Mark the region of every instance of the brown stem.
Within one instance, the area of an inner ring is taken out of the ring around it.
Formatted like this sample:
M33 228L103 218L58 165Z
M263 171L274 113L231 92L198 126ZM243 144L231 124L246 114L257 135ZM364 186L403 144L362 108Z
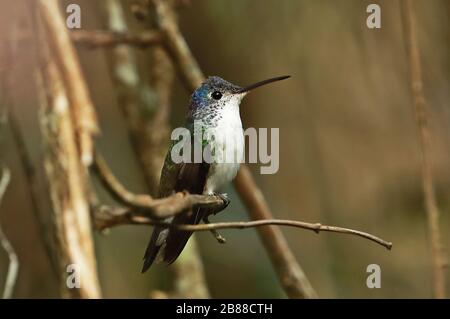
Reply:
M83 76L78 58L74 47L71 42L69 33L59 7L57 0L39 0L38 7L42 17L43 23L47 32L47 37L50 45L55 53L55 58L61 71L64 84L67 89L67 94L74 114L75 128L77 132L79 152L83 165L88 166L92 163L93 155L93 136L99 132L97 124L95 111Z
M134 194L128 191L116 178L112 173L106 163L97 152L94 157L94 163L93 168L99 177L104 187L111 195L115 199L120 203L138 210L144 210L155 219L164 219L186 211L194 206L201 206L212 210L216 210L223 206L223 201L219 196L201 195L191 194L184 192L176 193L168 197L159 199L155 199L149 195L141 194Z
M42 108L40 116L44 147L44 164L47 175L53 209L53 220L55 228L55 237L60 279L61 291L64 296L76 298L101 298L101 292L96 267L96 261L94 252L89 209L86 186L87 175L80 158L79 150L77 148L76 130L72 122L74 116L70 111L70 106L61 73L53 59L46 55L44 50L46 42L42 42L42 78L47 98L47 102ZM74 265L77 273L72 274L80 278L81 284L79 288L70 287L68 283L68 265ZM66 88L71 91L72 86ZM54 54L60 54L56 50Z
M178 24L175 18L175 14L171 7L167 3L166 1L158 0L151 0L153 3L156 11L158 28L164 35L165 43L164 41L165 46L179 70L179 73L184 81L185 84L189 91L195 90L204 80L204 76L197 62L193 56L183 36L178 27Z
M330 232L346 234L357 236L370 240L390 250L393 244L384 240L374 235L361 231L335 226L323 225L319 223L311 223L300 221L273 219L256 220L247 222L243 221L237 222L227 222L190 225L173 224L162 221L156 220L149 214L145 211L138 211L128 208L121 208L102 205L95 210L95 228L102 230L121 225L132 224L153 225L162 226L175 229L195 232L200 231L208 231L220 229L242 229L273 225L287 226L305 229L313 231L317 233L322 232ZM272 239L277 240L273 235Z
M403 21L405 42L409 61L410 75L414 112L419 134L422 159L422 184L426 210L432 255L433 273L434 279L433 284L434 294L436 298L445 298L446 294L445 289L446 282L445 275L445 258L441 238L439 219L439 210L437 205L433 181L433 176L431 154L431 133L429 127L429 119L428 108L425 96L422 75L419 46L418 42L415 19L411 1L409 0L401 0L401 12Z

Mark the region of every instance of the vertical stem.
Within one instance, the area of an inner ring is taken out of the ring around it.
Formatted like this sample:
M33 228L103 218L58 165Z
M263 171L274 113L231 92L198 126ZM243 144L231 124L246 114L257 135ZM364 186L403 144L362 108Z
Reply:
M89 208L86 188L87 182L87 175L80 158L76 142L76 131L73 122L73 116L70 111L70 106L60 71L53 59L44 60L42 67L44 89L47 97L47 104L42 106L40 117L44 146L44 164L47 175L53 209L53 219L61 288L61 292L64 297L81 298L101 298L101 293L96 268L96 263L93 245ZM75 274L80 280L80 287L74 288L68 286L69 277L67 270L68 265L75 265Z
M154 80L154 86L150 85L141 79L133 50L127 45L119 45L111 49L111 57L109 61L110 69L117 93L120 108L125 118L129 131L130 139L143 171L145 180L153 196L157 194L160 173L167 148L169 133L168 117L170 109L170 102L171 88L173 81L173 72L171 63L159 47L151 52L152 62L152 69ZM128 28L120 2L116 0L106 0L104 4L107 17L107 25L110 30L116 32L126 32Z
M67 27L58 4L58 0L39 0L39 8L45 28L47 32L49 42L55 54L54 57L60 69L62 78L67 89L67 94L73 111L75 128L77 133L77 142L80 155L83 165L88 166L92 163L93 157L93 137L98 131L94 107L89 95L87 87L83 77L79 61L74 47L71 42Z
M168 5L166 1L158 0L152 0L154 6L156 11L157 21L158 27L164 35L166 39L165 45L171 57L176 63L181 77L188 91L194 91L204 80L204 76L185 39L178 27L178 25L175 14L170 5Z
M434 282L433 280L434 294L435 298L445 298L445 259L441 239L439 220L439 210L437 206L433 180L433 175L431 159L431 134L429 128L429 117L427 103L425 97L422 76L419 47L417 37L416 28L416 24L413 10L411 0L401 0L401 10L403 22L406 47L409 61L410 75L414 112L419 133L422 158L422 182L428 226L432 255Z
M44 164L47 175L53 211L54 229L62 295L77 298L101 298L101 291L97 273L92 234L89 206L87 168L93 160L93 136L98 131L95 112L81 69L76 52L72 44L57 0L40 0L36 3L45 31L45 35L38 32L40 48L39 54L41 61L43 90L47 97L47 103L43 105L40 116L44 147ZM69 286L68 268L71 264L75 272L71 274L80 281L80 287L73 288ZM39 24L36 29L40 31Z

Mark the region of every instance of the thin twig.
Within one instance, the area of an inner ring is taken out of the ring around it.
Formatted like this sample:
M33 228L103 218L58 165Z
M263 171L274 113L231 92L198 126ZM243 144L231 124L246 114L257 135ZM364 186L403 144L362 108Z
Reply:
M136 224L160 226L181 230L197 232L198 231L209 231L221 229L241 229L258 227L270 225L288 226L310 230L317 233L322 232L330 232L347 234L364 238L374 242L390 250L392 247L392 243L384 240L374 235L362 231L335 226L323 225L319 223L311 223L299 221L276 219L269 219L249 221L210 223L206 224L190 225L173 224L162 221L155 220L151 215L144 211L138 211L127 208L121 208L102 205L95 210L96 227L101 230L115 226L130 224Z
M100 48L104 47L109 48L124 44L131 45L140 48L145 48L162 43L162 35L160 32L152 31L146 31L136 34L121 32L99 30L87 31L77 30L70 32L70 37L75 43L86 46L89 48Z
M5 284L2 296L3 299L10 299L13 293L15 285L17 281L19 269L19 262L18 257L12 245L3 231L0 223L0 241L1 245L8 255L9 263ZM10 181L11 174L8 168L4 167L2 173L2 177L0 181L0 205L6 191Z
M445 298L446 294L446 289L445 268L446 264L441 237L439 221L439 210L437 205L433 179L431 152L432 145L431 138L431 134L428 123L429 119L428 108L425 96L422 75L419 47L416 28L416 24L412 4L410 0L401 0L401 11L403 20L405 41L409 62L413 103L417 126L419 131L422 160L422 182L423 192L428 223L428 228L432 253L432 257L434 281L433 282L434 294L436 298Z

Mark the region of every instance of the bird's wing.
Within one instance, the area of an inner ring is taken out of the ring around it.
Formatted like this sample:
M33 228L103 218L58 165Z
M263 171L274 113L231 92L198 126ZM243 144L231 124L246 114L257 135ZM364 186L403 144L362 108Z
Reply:
M180 168L177 182L175 187L175 191L181 191L185 190L193 194L201 194L204 188L210 165L207 163L183 163ZM164 252L164 261L169 264L173 262L179 255L181 253L192 233L193 232L182 231L174 229L170 229L166 239L166 244ZM203 210L195 207L194 209L177 215L173 218L172 223L179 224L198 224L201 220L203 216Z
M206 181L210 165L204 162L200 163L174 163L171 156L171 150L174 144L172 144L166 156L165 162L162 170L159 189L159 197L165 197L170 195L175 192L186 191L193 194L202 194ZM161 227L155 227L144 257L143 273L149 268L155 259L161 247L164 247L163 256L163 260L167 263L172 263L179 255L185 246L192 233L193 232L181 231L173 229L168 230ZM196 208L190 211L176 215L171 221L172 223L183 224L197 224L201 221L203 214L202 210Z

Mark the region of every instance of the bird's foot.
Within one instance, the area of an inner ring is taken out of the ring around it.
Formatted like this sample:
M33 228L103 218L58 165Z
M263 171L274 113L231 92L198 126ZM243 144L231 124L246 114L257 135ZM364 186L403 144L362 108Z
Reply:
M214 229L210 230L210 231L217 241L221 244L225 244L226 243L226 239L216 230ZM205 224L210 224L208 217L204 217L203 220Z
M216 214L228 207L228 206L230 203L231 202L226 193L215 193L212 195L218 196L221 200L222 198L223 204L220 208L220 209L213 213Z

